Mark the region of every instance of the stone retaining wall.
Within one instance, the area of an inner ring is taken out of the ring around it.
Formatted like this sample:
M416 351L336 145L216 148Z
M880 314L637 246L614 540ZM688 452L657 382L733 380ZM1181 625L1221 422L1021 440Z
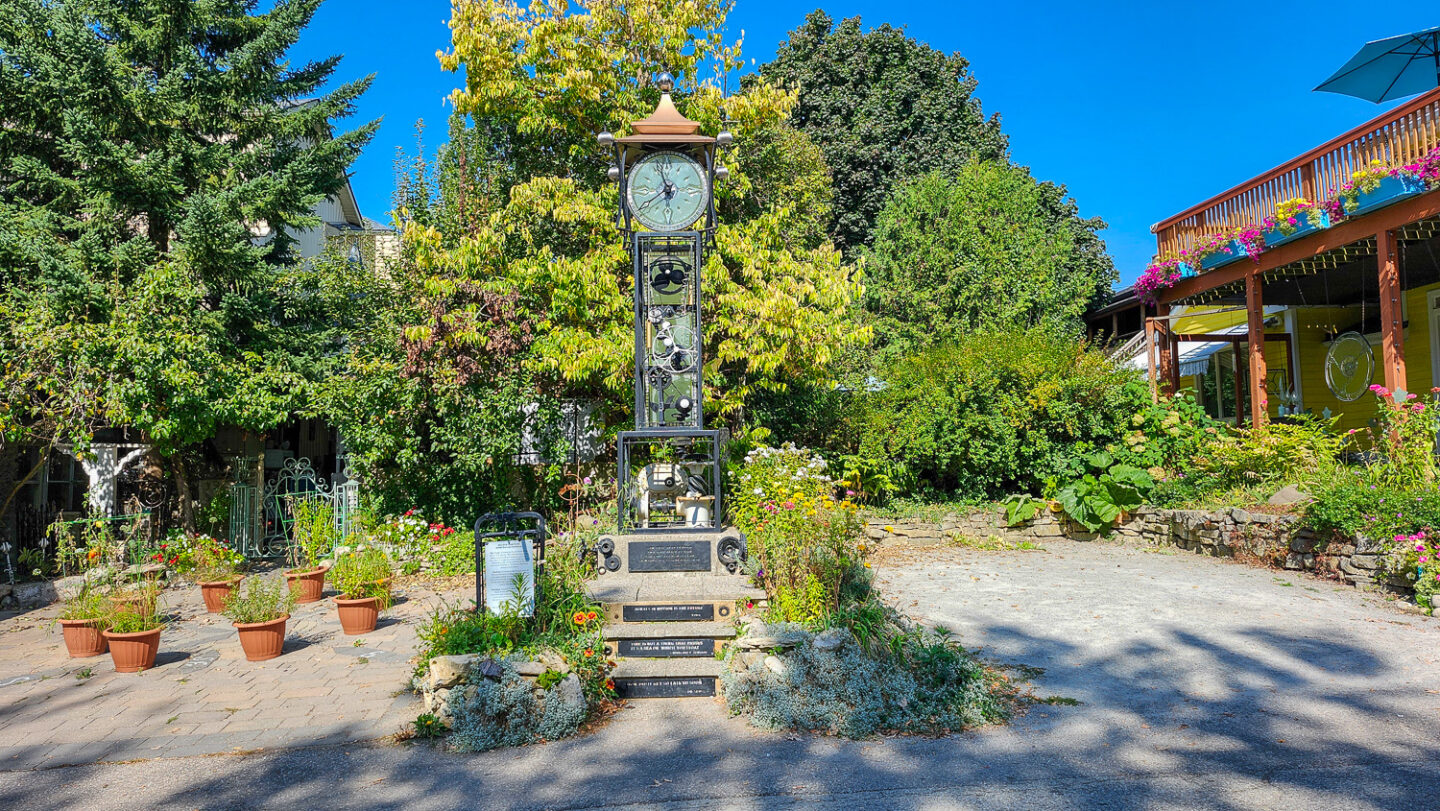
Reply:
M1288 570L1308 570L1357 586L1379 586L1403 592L1412 591L1408 583L1379 572L1384 554L1380 544L1359 536L1344 543L1324 542L1309 530L1298 526L1298 516L1257 513L1237 508L1214 510L1177 510L1142 507L1115 528L1114 536L1123 541L1153 545L1172 545L1201 554L1255 560ZM957 536L981 539L996 537L1008 543L1038 543L1057 538L1084 541L1095 540L1098 536L1053 511L1043 511L1030 521L1013 527L1006 526L1004 510L997 508L950 515L938 520L868 520L865 533L873 541L918 546L945 545Z

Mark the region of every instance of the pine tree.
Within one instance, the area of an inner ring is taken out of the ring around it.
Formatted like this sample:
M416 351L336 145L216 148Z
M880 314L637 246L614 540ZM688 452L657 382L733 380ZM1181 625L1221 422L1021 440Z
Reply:
M0 0L0 315L0 393L0 441L36 443L84 442L100 422L137 427L184 473L182 450L227 424L263 431L294 413L307 361L294 353L305 344L286 328L283 280L295 233L318 224L311 210L343 186L345 170L372 136L378 121L332 136L330 121L350 115L369 78L319 92L338 67L339 56L294 67L285 57L315 13L321 0L280 0L270 12L257 13L255 0Z

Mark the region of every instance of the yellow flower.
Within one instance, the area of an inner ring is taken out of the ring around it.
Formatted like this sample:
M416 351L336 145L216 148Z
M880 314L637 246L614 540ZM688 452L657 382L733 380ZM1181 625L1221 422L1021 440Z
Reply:
M894 533L894 527L890 525L883 526L885 532Z
M864 566L866 568L872 568L870 563L865 561Z

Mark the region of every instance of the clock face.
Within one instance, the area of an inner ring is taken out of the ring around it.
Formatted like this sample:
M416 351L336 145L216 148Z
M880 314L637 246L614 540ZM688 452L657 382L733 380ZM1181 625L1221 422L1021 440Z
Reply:
M648 154L635 163L630 170L626 193L630 212L645 228L655 231L675 231L687 228L696 222L705 210L708 195L707 182L704 170L700 163L682 153L666 150Z

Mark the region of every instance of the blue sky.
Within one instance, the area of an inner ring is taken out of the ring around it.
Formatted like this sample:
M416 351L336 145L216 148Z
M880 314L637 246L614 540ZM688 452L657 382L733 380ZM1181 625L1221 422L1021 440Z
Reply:
M986 112L1000 112L1015 158L1040 178L1065 184L1086 216L1102 216L1110 226L1103 234L1125 284L1135 279L1155 249L1149 225L1293 157L1390 107L1312 90L1366 41L1440 24L1440 13L1417 4L1207 2L1025 3L846 0L821 4L814 0L738 0L728 22L732 37L745 32L745 56L763 64L806 13L820 6L836 19L859 15L867 28L887 22L943 51L959 51L970 61ZM375 72L375 85L359 105L362 120L384 116L381 132L355 166L353 182L365 215L387 222L397 146L413 152L415 120L426 119L431 147L445 135L446 97L460 77L440 71L434 52L449 45L448 1L329 0L291 56L297 60L344 54L337 76L347 79Z

